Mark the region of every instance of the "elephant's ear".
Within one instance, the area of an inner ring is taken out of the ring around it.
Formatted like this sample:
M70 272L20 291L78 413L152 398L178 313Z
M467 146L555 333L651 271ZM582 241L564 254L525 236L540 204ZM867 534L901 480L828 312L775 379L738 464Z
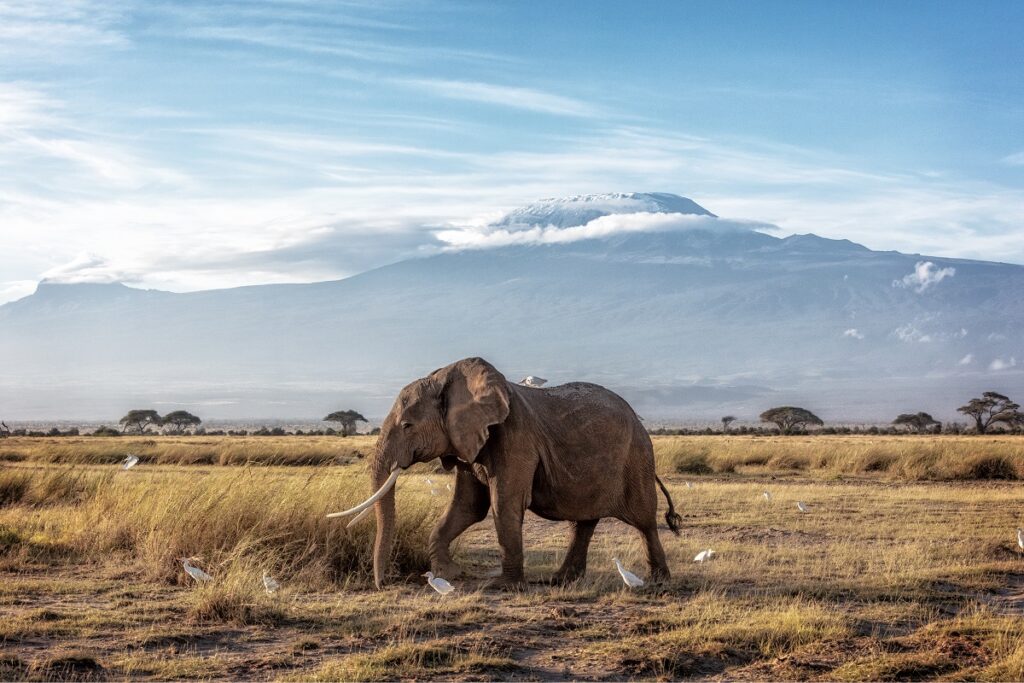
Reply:
M474 463L487 438L489 426L504 422L509 413L509 397L506 379L493 366L479 358L470 358L456 363L440 371L444 376L444 389L445 423L449 438L458 457L468 463Z

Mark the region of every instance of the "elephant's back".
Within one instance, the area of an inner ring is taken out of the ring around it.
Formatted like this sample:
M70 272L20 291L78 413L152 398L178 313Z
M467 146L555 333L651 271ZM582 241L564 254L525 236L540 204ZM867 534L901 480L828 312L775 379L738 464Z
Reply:
M577 427L602 425L604 429L612 428L627 433L637 428L643 429L638 416L626 400L614 392L600 385L586 382L573 382L565 384L537 389L523 388L527 399L537 407L543 406L543 414L561 423L575 423Z

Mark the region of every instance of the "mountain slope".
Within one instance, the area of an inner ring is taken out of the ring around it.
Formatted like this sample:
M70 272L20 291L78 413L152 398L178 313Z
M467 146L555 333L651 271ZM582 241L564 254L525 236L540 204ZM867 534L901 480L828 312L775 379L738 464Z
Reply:
M725 411L751 418L770 404L803 403L828 419L890 419L894 411L925 410L950 418L962 399L990 388L1020 395L1024 307L1016 293L1024 289L1024 267L873 251L847 241L803 235L781 239L720 220L689 200L651 195L612 195L630 211L653 213L648 197L701 218L684 228L653 232L622 232L598 239L449 252L379 268L345 280L304 285L273 285L183 294L139 290L117 285L41 284L34 296L0 307L0 356L7 366L0 381L0 417L116 417L130 407L186 405L209 417L316 416L341 406L380 416L402 383L468 354L488 357L511 378L534 373L558 382L581 379L600 382L624 394L650 419L716 418ZM525 229L523 215L563 228L594 221L580 204L608 209L609 201L571 199L560 211L531 208L494 225Z

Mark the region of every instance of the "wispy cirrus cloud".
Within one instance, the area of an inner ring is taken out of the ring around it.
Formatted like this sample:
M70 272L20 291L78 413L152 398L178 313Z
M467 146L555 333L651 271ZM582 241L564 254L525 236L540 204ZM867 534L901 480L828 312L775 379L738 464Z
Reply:
M1002 163L1013 166L1024 166L1024 151L1019 152L1008 155L1002 159Z
M56 266L43 273L43 280L51 282L64 283L94 283L131 282L135 280L136 274L118 269L102 256L88 252L82 252L74 257L71 261Z
M581 100L528 87L520 87L481 82L434 79L408 79L397 81L398 83L424 91L436 96L513 108L555 115L577 117L595 117L601 115L602 110L596 106Z
M0 5L0 54L9 58L63 61L79 57L83 50L94 48L124 48L131 44L122 26L128 8L125 4L116 0L105 2L94 0L68 0L56 3L45 0L4 0Z

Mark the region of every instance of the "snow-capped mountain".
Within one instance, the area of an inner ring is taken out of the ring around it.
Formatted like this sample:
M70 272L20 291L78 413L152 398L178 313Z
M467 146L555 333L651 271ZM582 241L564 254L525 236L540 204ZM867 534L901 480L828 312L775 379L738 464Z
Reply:
M609 193L572 196L565 198L547 198L512 211L493 224L497 227L512 227L552 226L560 228L584 225L599 217L616 214L655 213L710 216L715 216L690 199L667 193Z
M536 241L492 248L445 252L372 270L344 280L303 285L272 285L180 294L109 285L41 284L34 295L0 307L0 416L7 420L56 417L115 418L131 407L186 407L206 417L315 417L339 408L355 408L368 415L383 415L401 385L457 358L481 354L515 379L532 373L556 382L594 380L624 394L648 420L716 419L727 412L750 420L770 405L802 404L828 420L890 420L896 413L923 410L950 420L965 399L989 389L1024 396L1024 266L873 251L848 241L801 235L780 238L717 217L688 199L659 193L550 199L513 212L491 227L510 231L544 226ZM615 219L611 232L580 231Z

